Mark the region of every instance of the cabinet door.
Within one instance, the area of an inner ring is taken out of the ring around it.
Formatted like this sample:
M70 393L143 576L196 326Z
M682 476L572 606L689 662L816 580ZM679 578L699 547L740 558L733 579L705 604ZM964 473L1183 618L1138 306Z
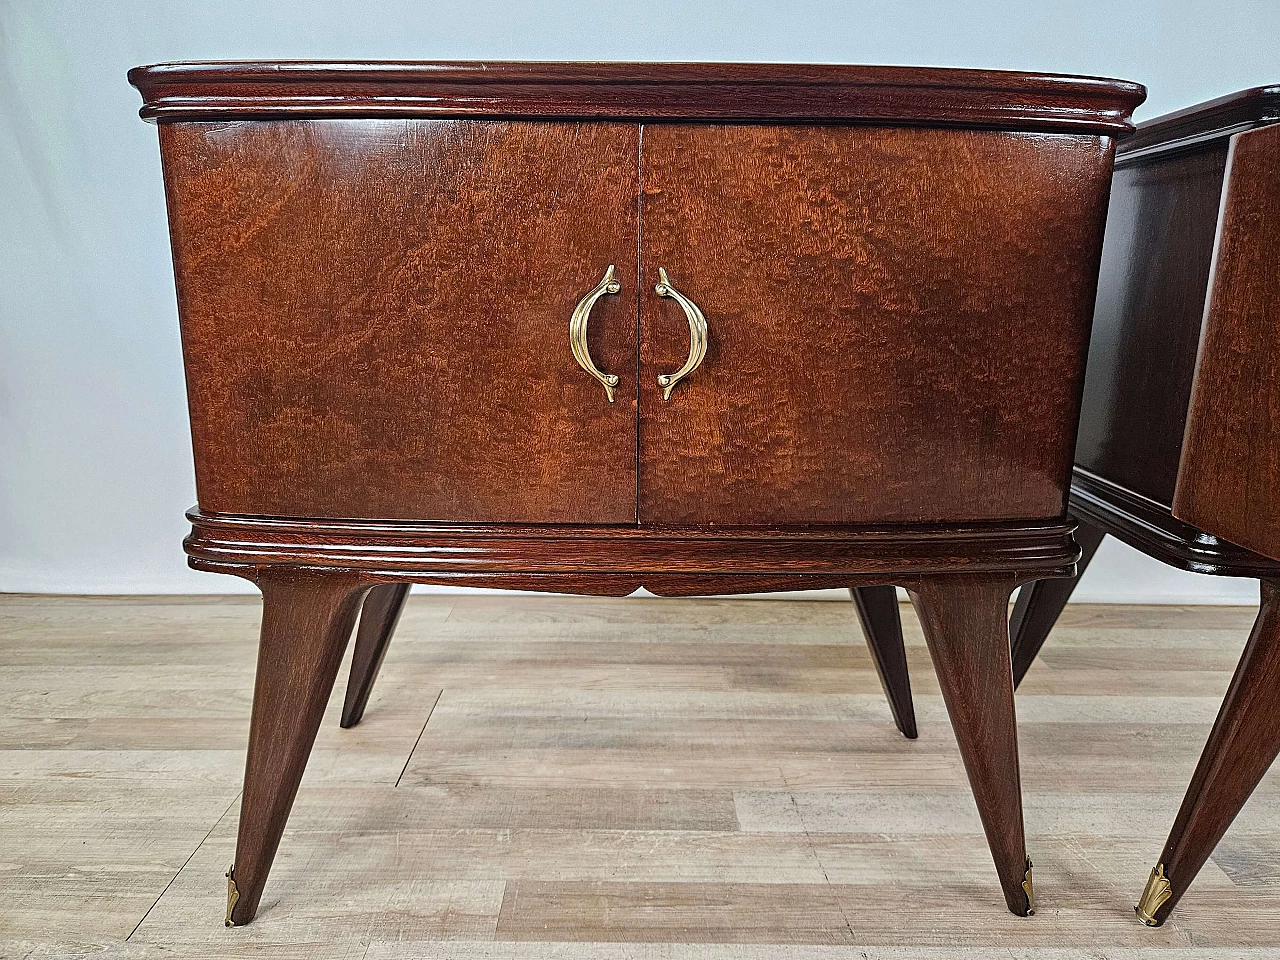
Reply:
M258 515L559 523L635 522L638 132L636 124L399 120L161 124L200 504L207 511ZM612 263L622 292L602 295L590 313L587 342L596 366L620 377L615 403L575 360L568 333L575 304L601 281Z
M742 524L933 522L1056 517L1064 512L1113 145L1100 137L870 127L651 125L644 127L642 168L640 522ZM703 310L710 334L705 360L664 399L656 378L682 366L691 336L679 304L653 292L662 267L676 289Z

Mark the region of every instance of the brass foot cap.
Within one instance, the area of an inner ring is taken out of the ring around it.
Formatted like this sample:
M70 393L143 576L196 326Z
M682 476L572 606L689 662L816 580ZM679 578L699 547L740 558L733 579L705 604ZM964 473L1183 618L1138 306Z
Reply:
M1156 919L1155 915L1163 904L1171 898L1172 894L1171 884L1165 874L1165 865L1161 862L1153 868L1138 903L1134 907L1137 916L1141 922L1148 926L1155 927L1160 925L1161 921Z
M1033 866L1032 861L1028 858L1026 861L1026 868L1022 887L1026 896L1027 906L1026 916L1033 916L1035 913L1035 904L1033 886L1032 870Z
M226 874L227 882L227 908L225 922L225 926L229 928L236 926L232 916L235 907L239 898L239 892L234 877L234 864L228 870Z

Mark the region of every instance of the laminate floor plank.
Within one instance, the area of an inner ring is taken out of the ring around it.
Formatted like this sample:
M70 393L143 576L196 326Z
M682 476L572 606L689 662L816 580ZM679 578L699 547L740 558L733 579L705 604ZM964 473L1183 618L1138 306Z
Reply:
M1017 695L1028 845L1036 864L1037 916L1023 920L1007 914L916 617L902 609L921 737L907 742L895 731L850 603L808 601L597 599L472 594L411 597L361 725L340 730L341 680L329 706L256 922L244 929L224 929L225 868L232 861L261 603L256 597L0 597L0 957L287 958L503 960L1000 960L1264 958L1280 954L1280 773L1269 773L1166 927L1151 931L1134 921L1131 905L1164 839L1253 619L1250 608L1070 606Z

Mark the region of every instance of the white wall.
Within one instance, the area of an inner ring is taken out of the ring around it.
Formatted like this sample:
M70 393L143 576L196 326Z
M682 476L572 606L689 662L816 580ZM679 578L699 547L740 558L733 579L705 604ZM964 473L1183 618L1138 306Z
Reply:
M219 592L239 587L239 580L187 571L180 548L184 509L194 501L179 348L155 130L137 119L138 96L124 81L127 67L164 60L274 58L418 58L716 60L894 63L1077 72L1127 78L1148 84L1151 98L1138 116L1150 116L1250 85L1280 80L1280 11L1275 0L1024 2L926 0L646 3L365 0L347 4L331 0L0 0L0 590L68 592ZM1077 593L1078 599L1254 601L1253 583L1180 574L1109 541Z

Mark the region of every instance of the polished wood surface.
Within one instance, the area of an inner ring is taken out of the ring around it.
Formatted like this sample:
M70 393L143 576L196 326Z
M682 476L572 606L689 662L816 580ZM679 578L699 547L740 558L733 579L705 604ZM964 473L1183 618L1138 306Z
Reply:
M469 521L616 523L635 521L635 381L638 128L634 125L337 120L320 123L162 124L161 129L199 498L202 507L227 513L311 517L382 517ZM576 302L599 282L612 262L627 295L605 296L595 306L588 329L593 356L602 370L624 372L615 404L573 360L566 329Z
M849 591L857 612L862 630L886 696L896 727L909 739L915 739L918 735L896 588L890 585L855 587Z
M1252 622L1255 609L1071 605L1016 696L1026 829L1035 868L1037 917L1011 916L992 877L990 855L916 616L902 612L921 738L906 741L889 722L878 679L849 602L604 599L521 596L411 596L362 724L341 730L342 690L331 696L257 920L245 928L223 929L226 867L233 859L262 604L257 597L104 597L0 596L0 837L4 850L0 955L68 958L381 960L840 960L864 952L876 960L992 960L1012 956L1262 960L1280 949L1280 777L1266 776L1162 929L1137 924L1129 904L1161 849Z
M1062 250L1096 250L1105 208L1111 145L1098 139L926 130L808 127L662 125L644 132L642 235L640 513L641 523L910 523L1052 517L1064 510L1097 260L1094 256L1063 258ZM663 403L656 376L678 368L689 349L688 327L679 309L651 292L660 268L706 315L712 339L706 360Z
M830 121L926 122L937 124L1126 135L1133 130L1129 114L1146 97L1143 86L1125 81L1051 74L887 66L703 63L287 62L171 63L133 68L128 77L143 95L142 117L160 120L374 116L462 116L568 118Z
M1268 85L1241 90L1144 121L1126 141L1123 152L1135 157L1141 153L1172 153L1187 149L1193 149L1209 140L1218 140L1251 127L1272 123L1280 119L1280 85Z
M1072 516L1103 529L1110 535L1169 565L1191 572L1225 576L1267 578L1280 576L1280 564L1237 545L1223 540L1176 519L1167 506L1077 467L1074 472L1069 507Z
M1280 319L1280 175L1280 123L1233 136L1197 367L1173 511L1178 518L1275 560L1280 560L1280 340L1275 336Z
M1075 462L1082 467L1171 508L1195 368L1228 142L1219 138L1181 153L1149 155L1130 162L1119 159L1112 189L1087 366Z
M403 522L308 521L210 515L195 509L188 513L193 532L183 544L193 567L251 577L260 566L283 566L361 571L369 581L461 582L467 578L511 578L510 586L533 590L538 577L573 578L630 593L644 585L656 592L689 578L743 579L743 593L753 578L803 582L805 577L893 583L904 576L951 572L982 573L1015 571L1019 580L1069 574L1079 554L1069 520L931 526L674 528L487 525L455 525Z

